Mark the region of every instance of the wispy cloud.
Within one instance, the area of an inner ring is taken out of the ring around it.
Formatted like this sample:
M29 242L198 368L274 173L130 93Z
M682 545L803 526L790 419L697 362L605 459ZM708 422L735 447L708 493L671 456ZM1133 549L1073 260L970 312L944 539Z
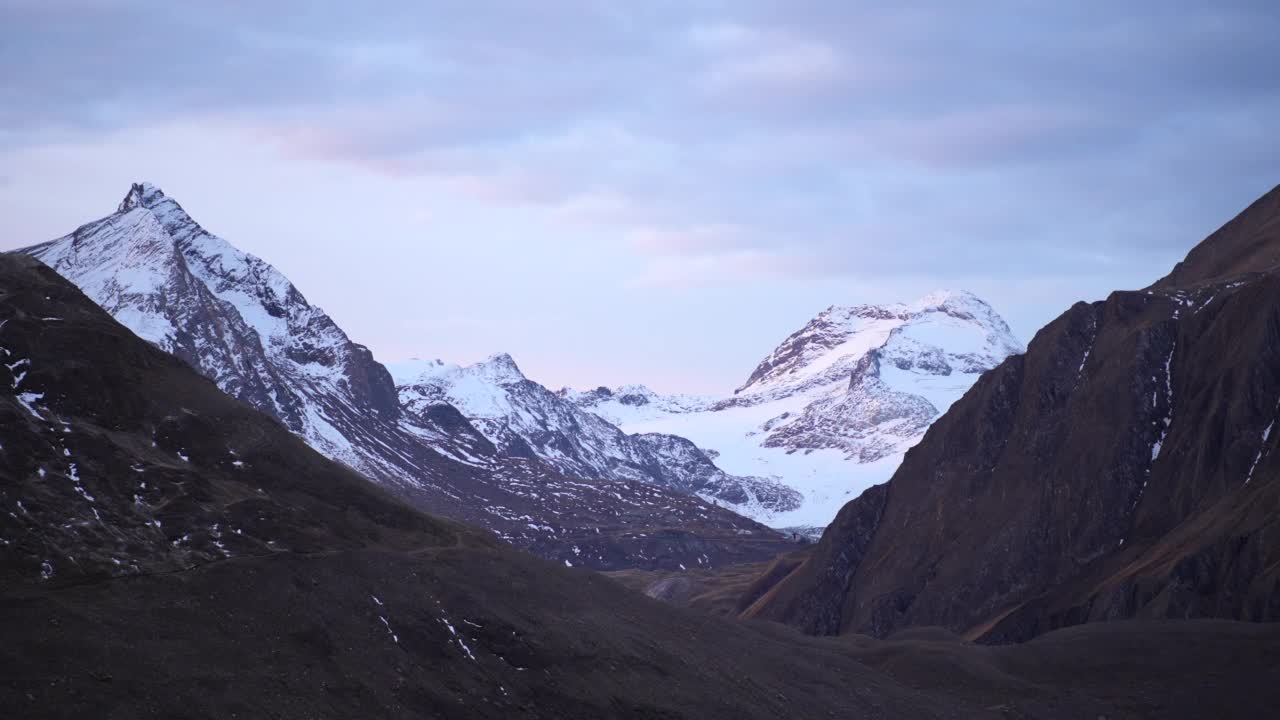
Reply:
M702 89L715 94L737 94L762 93L772 97L808 94L834 90L851 82L854 69L845 55L837 48L823 41L750 28L740 25L732 24L697 28L691 33L695 46L707 52L703 58L706 64L698 74L697 81Z
M385 2L376 13L357 3L316 8L299 0L268 3L45 2L0 1L0 153L68 142L89 144L158 125L233 129L235 135L304 163L330 164L405 184L422 183L494 215L533 212L555 233L590 238L626 266L615 271L630 288L746 286L842 275L849 286L929 271L940 281L1001 267L1020 278L1086 274L1113 260L1127 268L1143 257L1168 256L1248 199L1280 181L1280 147L1271 138L1280 119L1279 16L1274 3L1248 0L1039 3L991 0L963 5L929 2L867 3L839 0L627 3L596 0L544 3L487 1Z

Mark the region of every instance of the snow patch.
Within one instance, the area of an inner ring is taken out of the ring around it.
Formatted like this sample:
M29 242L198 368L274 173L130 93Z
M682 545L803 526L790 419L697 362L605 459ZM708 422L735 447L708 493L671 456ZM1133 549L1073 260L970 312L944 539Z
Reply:
M26 392L19 393L15 396L19 403L34 417L43 421L43 418L35 407L36 403L43 399L45 393L39 393Z

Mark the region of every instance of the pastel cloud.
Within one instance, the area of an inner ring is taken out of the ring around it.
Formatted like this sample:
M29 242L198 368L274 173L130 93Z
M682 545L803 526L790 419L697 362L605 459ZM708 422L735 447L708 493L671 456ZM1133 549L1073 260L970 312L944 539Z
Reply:
M550 3L448 0L325 7L293 0L272 3L44 2L0 0L0 143L7 193L21 193L22 159L42 147L101 144L157 126L182 126L199 135L243 138L260 154L277 153L306 167L335 166L391 186L441 193L480 217L536 218L539 237L500 252L526 252L564 294L580 281L543 257L561 236L583 238L577 246L637 293L613 302L642 302L645 290L737 287L739 301L762 287L783 298L819 281L850 288L914 283L924 274L936 285L1061 286L1062 297L1029 294L1014 323L1025 335L1070 299L1064 278L1096 277L1100 287L1134 286L1245 202L1279 181L1280 147L1272 138L1280 117L1280 16L1273 3L1248 0L1043 3L995 0L963 4L832 0L632 3L590 0Z

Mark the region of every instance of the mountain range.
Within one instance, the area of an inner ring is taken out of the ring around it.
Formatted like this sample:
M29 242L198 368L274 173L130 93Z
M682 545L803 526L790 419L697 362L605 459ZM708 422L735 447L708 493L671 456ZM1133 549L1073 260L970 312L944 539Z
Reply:
M663 432L687 437L710 454L728 472L753 474L773 480L794 490L802 500L793 506L739 505L734 509L775 526L822 529L842 505L866 488L889 479L909 447L918 442L931 423L967 391L983 373L1024 350L1002 318L985 302L968 292L938 291L909 304L830 306L778 345L730 396L663 396L640 384L582 392L564 388L559 394L585 409L610 420L629 432Z
M272 415L318 450L387 486L421 508L490 528L502 538L550 557L602 568L703 566L727 559L761 559L778 537L759 523L818 534L845 501L888 477L925 428L986 370L1022 348L994 309L968 292L937 292L910 304L830 307L780 344L733 394L722 397L661 396L644 387L552 392L524 375L506 353L468 367L437 361L408 361L384 367L275 268L201 228L178 203L150 183L132 186L115 213L61 238L26 250L72 281L138 335L187 361L228 393Z
M131 333L70 283L31 258L0 254L0 638L0 704L11 716L29 718L423 717L642 718L912 717L916 718L1263 717L1280 701L1274 677L1280 626L1223 622L1123 623L1066 629L1018 646L976 647L937 629L908 631L886 642L865 637L807 638L777 624L732 621L648 600L598 573L521 553L484 532L415 510L344 465L325 458L274 418L230 397L189 364ZM1265 461L1255 482L1274 477Z
M801 495L779 482L748 476L730 476L719 468L705 452L683 437L664 433L627 433L595 413L588 412L523 375L509 354L500 354L466 368L437 361L410 361L390 365L404 407L414 413L444 402L456 408L506 456L540 460L566 475L583 478L608 478L640 481L700 496L713 503L731 507L758 506L781 512L799 507Z
M175 201L151 184L134 183L114 213L78 228L72 234L25 250L80 287L92 299L140 337L181 358L231 396L269 414L324 455L348 465L422 509L490 529L506 541L562 562L602 568L695 566L769 557L781 547L781 537L774 531L686 491L693 487L726 495L769 483L728 477L689 442L657 436L631 437L599 420L590 423L602 444L576 462L556 462L557 455L524 453L483 418L469 419L443 397L402 396L390 372L270 265L201 228ZM567 417L545 417L543 422L591 420L569 407ZM530 383L524 383L522 398L547 399ZM560 427L558 438L577 437L576 429ZM532 435L528 447L544 447Z

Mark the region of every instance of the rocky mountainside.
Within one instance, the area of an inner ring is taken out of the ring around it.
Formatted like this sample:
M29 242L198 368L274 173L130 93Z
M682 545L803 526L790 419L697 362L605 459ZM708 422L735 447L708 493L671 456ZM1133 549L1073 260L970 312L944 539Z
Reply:
M789 488L761 478L732 476L719 469L705 453L683 437L660 433L627 434L598 415L583 410L569 400L526 378L509 355L500 354L466 368L437 361L414 360L389 366L399 388L401 401L408 412L415 414L442 402L457 408L503 455L541 460L566 476L641 481L691 494L732 507L758 505L780 513L797 508L800 494Z
M1017 648L978 648L936 632L904 636L891 642L804 637L776 625L732 622L655 603L591 571L568 568L510 549L485 533L416 512L341 464L325 459L272 418L226 396L187 364L136 337L65 280L30 258L0 254L0 584L0 708L22 718L430 717L535 718L1020 717L1261 717L1280 700L1273 677L1280 629L1232 623L1120 624L1104 633L1068 631Z
M364 346L353 343L323 311L313 306L282 274L261 260L204 231L175 201L150 184L135 184L113 214L79 228L70 235L26 250L68 279L143 338L187 361L229 394L272 415L326 455L373 476L399 478L408 470L421 472L420 463L398 462L375 450L378 441L360 435L394 435L401 412L392 378ZM477 449L451 447L452 435L428 426L421 429L464 460Z
M748 616L779 619L815 633L867 633L883 636L912 625L935 625L990 642L1022 640L1062 626L1122 618L1219 617L1252 620L1280 620L1280 435L1271 431L1280 409L1280 193L1278 187L1195 248L1171 274L1146 290L1112 293L1104 302L1078 303L1038 333L1024 355L1013 356L987 374L930 429L886 486L874 488L843 508L812 556L772 588L761 588Z
M1024 349L992 307L968 292L939 291L910 304L831 306L790 336L760 362L744 384L727 397L662 396L642 386L581 392L565 389L560 393L583 408L614 421L629 432L665 432L684 436L713 453L718 464L729 472L770 477L802 494L803 502L790 510L748 505L737 509L777 526L824 526L844 503L868 486L885 481L933 421L972 386L982 373Z
M511 543L566 562L606 568L713 564L742 557L762 559L778 549L781 538L764 527L699 498L640 478L566 474L534 457L513 457L503 452L448 403L417 403L411 412L403 409L391 374L270 265L204 230L172 199L150 184L135 184L111 216L84 225L68 236L25 250L63 275L139 336L186 361L225 392L273 416L323 454L351 466L421 508L491 529Z

